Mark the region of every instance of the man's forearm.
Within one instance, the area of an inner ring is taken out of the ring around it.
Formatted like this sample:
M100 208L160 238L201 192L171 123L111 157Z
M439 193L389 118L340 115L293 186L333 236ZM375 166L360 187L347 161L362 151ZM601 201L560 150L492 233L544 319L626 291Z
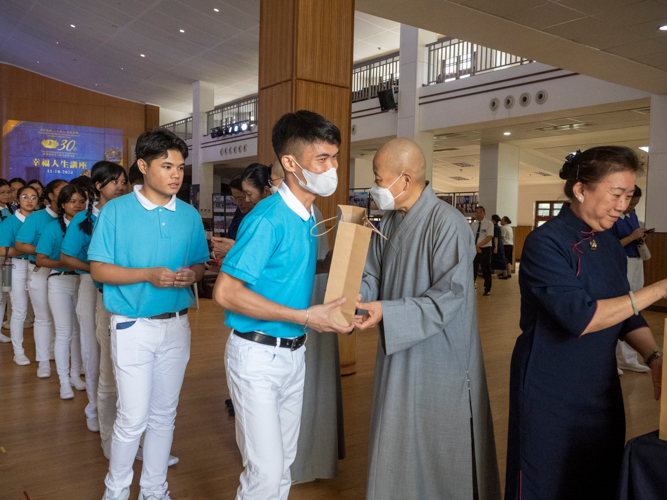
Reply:
M92 278L96 281L110 285L129 285L149 281L147 270L151 268L132 268L96 261L90 261L90 270Z

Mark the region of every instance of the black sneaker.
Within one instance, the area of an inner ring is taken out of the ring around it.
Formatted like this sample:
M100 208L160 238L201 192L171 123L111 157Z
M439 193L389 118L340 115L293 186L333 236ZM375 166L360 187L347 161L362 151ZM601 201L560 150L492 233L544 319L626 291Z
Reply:
M490 291L485 291L483 294L483 296L490 296Z

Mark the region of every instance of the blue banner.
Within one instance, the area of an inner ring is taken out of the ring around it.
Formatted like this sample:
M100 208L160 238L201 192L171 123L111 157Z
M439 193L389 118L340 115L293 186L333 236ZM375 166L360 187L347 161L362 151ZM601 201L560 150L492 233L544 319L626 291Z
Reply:
M45 184L55 179L70 180L81 175L84 170L91 170L96 161L107 160L122 164L123 152L123 131L118 129L110 129L8 120L3 126L3 161L7 178L20 177L27 181L37 178Z

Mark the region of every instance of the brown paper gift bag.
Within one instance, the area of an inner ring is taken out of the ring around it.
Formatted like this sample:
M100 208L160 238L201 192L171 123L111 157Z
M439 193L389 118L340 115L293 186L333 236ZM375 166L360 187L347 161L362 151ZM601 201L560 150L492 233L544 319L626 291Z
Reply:
M339 323L348 326L353 323L356 307L356 303L359 292L371 236L373 229L367 226L368 222L364 208L339 204L337 214L338 221L330 271L325 295L324 304L344 296L347 300L342 306L333 311L332 318Z

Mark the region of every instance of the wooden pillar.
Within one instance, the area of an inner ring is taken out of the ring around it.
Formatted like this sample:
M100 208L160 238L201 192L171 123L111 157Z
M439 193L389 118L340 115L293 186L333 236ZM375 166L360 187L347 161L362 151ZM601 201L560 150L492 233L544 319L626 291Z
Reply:
M272 127L283 114L300 110L307 110L319 113L331 121L340 129L342 141L338 158L338 188L335 194L327 198L318 197L315 203L326 219L335 216L337 205L349 203L352 58L353 48L354 0L260 0L259 96L258 127L258 161L267 165L276 161L271 142ZM339 336L342 374L355 372L356 356L356 334ZM332 221L326 224L331 228Z

